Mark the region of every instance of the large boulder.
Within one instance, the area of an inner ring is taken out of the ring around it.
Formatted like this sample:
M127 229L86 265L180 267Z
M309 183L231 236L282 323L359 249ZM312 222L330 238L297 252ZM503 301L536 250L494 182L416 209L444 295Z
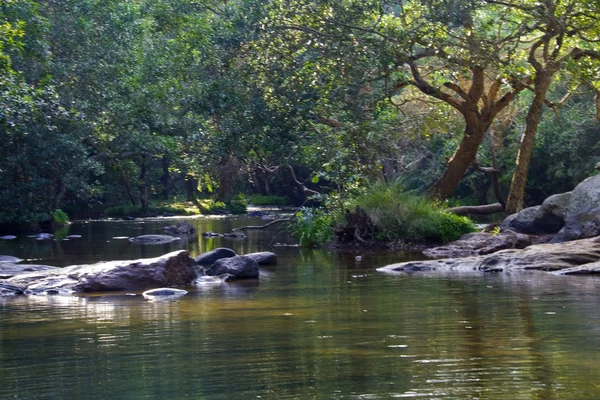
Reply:
M484 255L461 258L450 258L438 260L413 261L389 265L376 270L391 273L397 272L442 271L454 270L459 271L475 271L492 272L530 270L553 271L565 270L570 268L584 266L600 261L600 238L592 238L560 243L549 243L530 246L524 249L503 250L490 255Z
M211 276L217 276L225 274L229 274L237 279L250 279L259 277L259 267L257 262L249 256L236 256L234 257L221 259L212 264L210 268L205 271L206 275Z
M46 293L118 291L125 290L142 290L159 287L186 285L194 281L197 276L194 267L194 261L186 251L178 251L155 258L124 261L103 262L89 265L77 265L68 267L21 274L0 282L17 287L24 288L25 293L41 294Z
M271 252L255 252L257 253L252 253L246 254L246 256L251 258L255 261L260 265L272 265L277 264L277 255Z
M153 234L149 235L144 235L129 239L130 242L141 244L156 245L161 244L172 243L170 242L181 240L181 238L168 235Z
M501 226L501 231L512 231L520 233L541 235L550 234L554 235L551 242L555 243L591 237L600 235L600 174L582 181L573 191L555 195L548 197L540 206L530 207L523 210L506 218Z
M195 260L196 264L201 265L211 265L218 260L225 258L234 257L238 255L232 249L226 248L218 248L202 254L196 257Z

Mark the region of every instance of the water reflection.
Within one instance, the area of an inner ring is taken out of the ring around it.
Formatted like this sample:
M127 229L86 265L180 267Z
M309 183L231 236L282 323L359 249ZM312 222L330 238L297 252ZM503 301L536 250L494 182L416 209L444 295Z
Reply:
M396 261L401 255L385 254L341 255L278 246L279 265L261 269L260 281L224 283L211 280L186 289L190 293L174 301L150 302L137 294L117 293L88 296L31 296L0 300L0 398L173 398L222 399L260 398L273 399L379 399L400 398L487 399L600 399L600 389L596 378L600 370L600 280L539 274L419 274L390 276L377 273L374 268ZM271 238L257 238L235 243L238 252L270 250ZM108 228L103 234L109 237L120 235ZM203 250L214 244L202 242ZM122 251L132 251L127 242Z

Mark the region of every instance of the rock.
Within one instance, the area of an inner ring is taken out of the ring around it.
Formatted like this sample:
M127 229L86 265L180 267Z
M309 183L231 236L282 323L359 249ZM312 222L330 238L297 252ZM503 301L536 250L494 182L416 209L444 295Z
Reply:
M53 269L58 269L57 267L44 265L22 264L18 264L6 262L0 262L0 279L7 279L17 275L29 272L42 271Z
M172 235L183 234L183 235L187 235L192 234L196 232L196 230L194 226L187 222L182 221L175 224L177 225L167 226L163 227L163 231L164 231Z
M234 257L238 255L231 249L227 248L218 248L202 254L196 257L195 260L196 264L201 265L211 265L218 260L226 258Z
M0 263L17 263L23 261L22 259L16 257L4 255L0 255Z
M14 296L24 294L25 288L17 286L2 282L0 282L0 297L5 296Z
M13 240L17 238L17 236L11 235L3 235L5 236L0 236L0 240Z
M234 257L221 259L212 264L210 268L206 271L206 275L213 276L218 276L224 274L231 274L237 279L243 279L258 278L259 274L259 267L256 261L247 256L236 256Z
M71 239L80 238L82 238L82 235L68 235L67 237Z
M576 213L572 213L566 218L565 225L552 239L553 244L578 239L595 237L600 235L600 206L589 210L581 210Z
M213 231L207 231L209 232L204 232L203 231L202 236L211 238L218 237L222 237L223 235L219 233L211 232Z
M525 270L557 271L582 266L600 261L600 238L593 238L561 243L550 243L534 245L521 249L503 250L493 254L461 258L450 258L437 260L414 261L390 265L376 270L382 272L412 272L422 270L428 271L437 270L474 270L486 272L514 271Z
M38 240L46 240L50 239L54 237L54 235L49 233L38 233L40 234L32 235L28 235L29 238L35 238Z
M513 248L522 249L532 244L535 239L531 236L510 231L506 231L495 235L490 233L480 232L466 234L457 241L452 242L444 246L424 250L423 254L431 258L450 258L489 254L500 250Z
M590 263L579 266L568 268L553 272L553 274L562 275L596 275L600 274L600 261L598 262Z
M532 234L553 234L552 242L557 243L566 241L586 238L600 235L600 179L600 175L596 175L585 180L575 187L573 191L555 195L548 197L540 206L530 207L523 210L506 218L500 227L502 231L511 230L519 233Z
M186 290L170 288L158 288L156 289L149 290L142 293L143 297L151 300L156 298L167 299L171 299L180 297L185 295L188 293Z
M143 244L152 244L150 245L158 244L162 244L169 243L175 241L181 240L181 238L168 235L161 235L157 234L155 235L144 235L133 238L129 238L129 241L136 243Z
M230 233L226 233L222 235L225 238L238 238L242 239L247 237L244 233L240 232L232 232Z
M39 294L51 290L81 292L144 290L155 287L180 286L193 282L197 276L194 267L194 261L186 251L178 251L155 258L124 261L115 261L86 265L76 265L68 267L21 274L1 282L5 284L24 288L25 293Z
M252 253L244 255L247 257L250 257L260 265L272 265L277 264L277 255L271 252L255 252L257 253Z

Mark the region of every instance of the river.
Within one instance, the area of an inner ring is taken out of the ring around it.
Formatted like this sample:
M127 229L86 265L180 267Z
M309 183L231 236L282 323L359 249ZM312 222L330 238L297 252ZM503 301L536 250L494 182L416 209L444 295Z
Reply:
M292 247L293 239L275 229L249 232L246 239L206 239L199 235L188 242L157 246L140 246L118 237L155 233L175 220L99 221L73 223L52 242L25 238L0 243L0 253L25 258L34 263L62 266L104 260L152 257L184 247L193 255L223 245L239 252L274 251L280 263L262 268L260 280L203 285L189 289L191 293L174 301L148 301L137 295L118 293L76 296L27 296L0 299L0 399L382 399L399 398L460 399L599 399L600 391L600 280L587 277L556 277L542 273L520 274L436 274L386 275L375 272L375 268L404 259L407 255L390 253L343 254ZM190 219L200 231L228 232L234 227L261 223L256 217ZM62 241L67 234L83 237Z

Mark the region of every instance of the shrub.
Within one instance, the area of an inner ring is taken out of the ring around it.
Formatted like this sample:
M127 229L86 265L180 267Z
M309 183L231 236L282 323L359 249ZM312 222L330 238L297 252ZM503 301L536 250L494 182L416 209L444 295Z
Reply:
M335 223L335 219L331 214L327 213L320 209L304 208L296 214L295 222L290 227L291 232L299 241L300 246L312 247L324 244L332 240L333 236L333 230Z
M61 225L68 224L70 221L68 216L63 210L59 209L58 209L53 212L53 218L54 222Z
M202 214L222 214L227 212L227 207L225 203L219 201L215 201L211 199L204 199L199 201L199 209Z
M405 190L401 182L396 181L387 185L381 181L371 185L354 201L368 212L377 228L376 239L383 240L404 240L410 242L446 242L458 239L462 235L475 230L475 226L469 219L445 212L442 206L425 198Z
M289 197L285 196L265 195L261 195L255 194L250 196L249 204L256 205L291 205L292 203Z
M234 196L227 206L228 210L233 214L245 214L247 211L247 203L244 195L243 194L239 194L235 196Z

